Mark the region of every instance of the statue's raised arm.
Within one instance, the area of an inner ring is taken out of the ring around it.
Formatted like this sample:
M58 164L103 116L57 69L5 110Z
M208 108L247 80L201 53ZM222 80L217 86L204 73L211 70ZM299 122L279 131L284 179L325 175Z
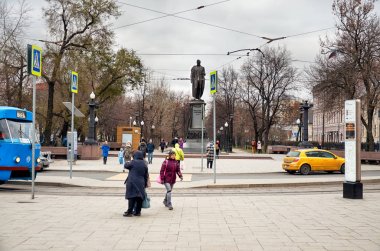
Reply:
M201 99L201 98L203 94L205 83L205 69L202 65L201 67L201 61L199 60L197 60L197 65L193 66L191 70L191 75L190 77L192 85L192 95L194 99Z

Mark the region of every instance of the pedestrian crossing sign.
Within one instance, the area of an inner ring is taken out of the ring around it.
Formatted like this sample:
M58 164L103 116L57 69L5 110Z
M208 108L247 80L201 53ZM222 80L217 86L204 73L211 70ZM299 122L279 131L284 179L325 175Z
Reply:
M36 76L40 77L42 72L42 49L39 47L35 45L28 45L28 73Z
M71 88L70 88L72 93L78 93L78 73L73 71L71 71Z
M217 71L212 71L214 72L210 72L210 93L213 94L217 92Z

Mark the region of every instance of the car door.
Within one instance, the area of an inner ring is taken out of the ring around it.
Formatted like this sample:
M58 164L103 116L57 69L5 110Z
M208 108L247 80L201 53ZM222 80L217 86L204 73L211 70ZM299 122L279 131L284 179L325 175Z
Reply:
M319 152L320 157L320 161L321 169L319 170L324 171L328 171L337 170L336 165L336 160L334 155L328 152L322 151Z
M311 169L312 171L316 171L320 169L320 165L319 162L321 161L318 161L319 155L317 151L307 151L306 153L305 151L306 158L307 156L306 161L309 165L310 163Z

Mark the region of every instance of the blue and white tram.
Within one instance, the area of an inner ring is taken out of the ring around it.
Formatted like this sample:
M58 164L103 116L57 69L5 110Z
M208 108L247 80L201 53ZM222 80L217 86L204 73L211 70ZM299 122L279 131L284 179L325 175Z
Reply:
M28 180L32 179L32 140L35 140L35 170L37 171L41 168L39 156L41 147L36 136L32 137L32 112L26 110L13 107L0 106L0 184L1 184L9 180L19 179Z

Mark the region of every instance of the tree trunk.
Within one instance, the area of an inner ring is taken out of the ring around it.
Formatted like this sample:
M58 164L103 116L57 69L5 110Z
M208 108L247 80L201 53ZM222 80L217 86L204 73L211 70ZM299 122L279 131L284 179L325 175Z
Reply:
M20 74L18 86L18 96L17 94L18 98L17 103L18 107L22 108L22 99L23 83L24 74L23 69L23 58L21 55L20 60Z
M367 105L367 115L368 121L367 126L366 141L367 145L366 150L370 151L374 151L374 139L372 130L373 128L373 120L374 110L373 106L369 105Z
M50 139L52 131L53 112L54 104L54 90L55 82L54 80L48 82L48 104L47 111L45 129L44 134L45 142L44 140L44 145L50 145Z

